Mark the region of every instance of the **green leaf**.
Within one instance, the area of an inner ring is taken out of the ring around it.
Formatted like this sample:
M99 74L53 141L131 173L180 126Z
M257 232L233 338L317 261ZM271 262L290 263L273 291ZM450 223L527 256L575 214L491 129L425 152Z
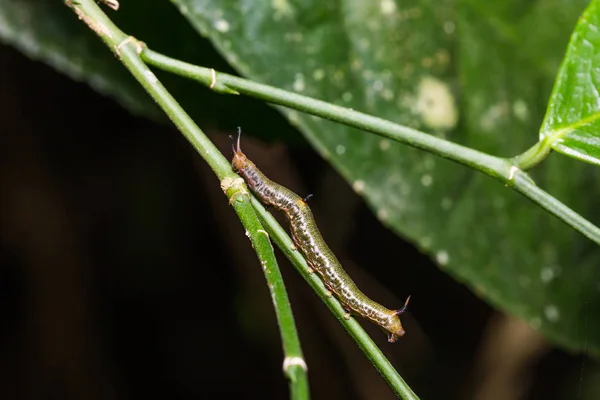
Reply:
M600 165L600 1L594 0L585 11L579 21L571 38L564 61L561 66L551 97L545 119L540 132L540 140L547 140L555 150L580 160Z
M571 31L587 0L491 1L465 0L459 3L449 0L364 1L278 0L248 3L201 0L173 0L185 18L212 41L233 66L246 76L406 124L496 155L514 155L528 148L544 114L545 104ZM600 354L600 320L589 316L600 315L600 253L595 245L498 182L461 166L408 147L326 121L284 110L287 119L298 125L310 142L361 194L384 225L416 244L444 269L494 305L527 320L547 336L569 348ZM95 36L61 3L0 0L0 37L35 58L43 60L76 79L84 79L100 92L112 95L131 110L151 116L159 115L154 105ZM221 70L225 68L167 2L125 1L118 12L106 11L119 26L157 51ZM600 221L597 199L600 194L598 169L565 157L551 157L535 173L538 184L592 221ZM193 116L203 112L232 118L219 107L224 98L240 106L242 96L218 96L183 80L160 76ZM252 115L252 107L237 107ZM393 266L368 266L372 268L397 268ZM260 131L245 125L246 131ZM263 112L255 113L264 121Z
M196 29L211 39L226 58L245 76L415 127L494 154L511 155L526 149L540 124L553 80L571 31L586 1L527 2L517 1L464 1L459 8L454 1L373 1L351 0L324 2L320 0L255 2L248 9L239 2L217 2L205 0L173 0ZM587 317L600 311L598 249L594 244L494 180L432 155L320 119L284 109L283 113L300 128L311 143L364 197L382 223L412 241L435 260L437 264L493 304L523 318L547 336L572 349L587 348L600 355L600 321ZM600 215L592 200L598 196L598 187L586 187L586 196L575 195L591 177L583 164L560 158L549 160L535 179L557 197L593 220Z
M155 120L167 121L167 119L136 81L90 29L60 0L36 1L0 0L0 40L13 45L31 58L43 61L74 79L80 81L84 80L97 91L111 97L135 114L144 115ZM106 6L100 5L110 18L123 30L146 43L153 49L192 62L210 66L221 71L230 71L230 67L225 63L207 40L202 40L171 3L166 1L128 0L121 2L119 10L115 12ZM245 129L260 132L260 136L267 138L275 132L294 132L275 111L260 103L240 96L215 96L211 92L180 78L156 72L160 79L196 121L204 121L212 126L231 128L243 123ZM265 119L270 121L274 129L270 131L262 131ZM232 122L231 115L236 115L236 121Z
M85 80L98 92L113 96L123 105L136 113L142 113L156 117L160 114L150 98L145 94L143 90L97 38L89 32L88 28L78 20L73 12L68 9L62 1L28 1L0 0L0 40L14 45L31 58L42 60L76 80Z

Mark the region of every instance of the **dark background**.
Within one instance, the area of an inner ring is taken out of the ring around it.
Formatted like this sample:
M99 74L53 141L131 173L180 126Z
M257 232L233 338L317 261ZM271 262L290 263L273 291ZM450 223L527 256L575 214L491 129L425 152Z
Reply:
M6 46L0 49L0 399L111 399L288 398L288 387L281 370L283 357L274 314L261 269L240 224L219 188L219 182L182 136L170 125L132 116L113 101ZM245 129L244 151L268 176L302 194L314 193L310 203L323 234L348 271L366 293L390 308L398 308L411 293L410 311L403 321L408 334L392 345L376 327L361 321L421 399L591 399L597 368L595 361L555 349L521 322L494 312L470 291L441 271L414 247L381 226L351 189L272 108L254 100L209 93L199 85L200 101L210 101L213 114L197 122L229 159L229 135L240 125ZM278 251L308 365L312 396L316 399L392 399L392 392L315 295Z

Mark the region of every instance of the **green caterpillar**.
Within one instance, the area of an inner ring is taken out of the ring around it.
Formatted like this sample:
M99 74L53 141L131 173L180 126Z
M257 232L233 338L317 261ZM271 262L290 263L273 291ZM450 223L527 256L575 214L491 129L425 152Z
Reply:
M392 343L405 334L399 316L405 312L410 298L408 297L403 307L397 310L390 310L367 297L356 285L343 269L340 263L325 242L316 225L312 212L304 199L290 190L268 179L245 155L241 150L240 143L241 130L239 130L237 142L233 144L233 153L232 166L243 178L252 191L263 203L270 205L284 212L289 222L293 241L297 249L301 251L311 268L318 273L328 290L334 293L348 313L352 312L370 320L378 325L388 333L388 341Z

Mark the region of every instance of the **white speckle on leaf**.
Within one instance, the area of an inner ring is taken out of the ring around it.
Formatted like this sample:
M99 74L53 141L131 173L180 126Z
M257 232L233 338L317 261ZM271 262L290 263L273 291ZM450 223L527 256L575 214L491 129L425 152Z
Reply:
M550 267L545 267L541 269L540 274L540 278L543 283L549 283L553 280L559 275L561 271L560 267L556 266L548 266Z
M448 264L450 258L448 252L444 250L441 250L437 252L435 256L436 260L439 265L444 266Z
M288 111L287 115L288 119L288 120L292 125L296 126L299 124L299 120L300 121L298 112L294 111Z
M542 323L541 319L536 317L530 320L530 326L534 329L538 330L541 327Z
M293 15L293 10L291 5L288 0L271 0L271 5L273 9L273 20L279 20L284 17L288 17Z
M385 15L389 15L395 13L397 9L396 5L394 1L395 0L381 0L380 3L380 7L381 13Z
M339 144L339 145L336 146L336 153L339 155L343 155L346 151L346 149L344 145Z
M379 143L379 148L383 151L385 151L389 149L391 144L389 140L385 139L382 139Z
M379 80L375 80L373 84L373 89L376 91L380 91L384 88L384 84L383 81Z
M483 114L480 120L480 124L483 131L492 131L497 125L498 120L508 115L509 111L509 107L507 102L500 102L489 107Z
M358 39L357 45L359 49L364 51L368 50L370 46L370 42L369 39L363 37L363 38Z
M441 203L441 205L442 209L446 210L450 210L451 209L453 205L453 201L451 198L447 197L443 197Z
M447 50L445 49L440 49L434 53L434 59L438 66L445 67L449 64L450 60L450 56Z
M341 69L337 69L333 74L333 80L338 83L342 82L344 80L345 76L345 71Z
M214 26L217 31L224 33L229 31L230 27L229 23L225 20L224 19L220 19L216 21L215 20Z
M298 73L295 75L295 79L293 85L293 89L298 92L300 92L304 91L305 87L304 76L302 73Z
M455 29L455 25L453 21L446 21L443 26L444 31L448 34L450 34L454 33Z
M429 185L430 187L433 182L433 177L429 174L425 174L421 177L421 181L422 185L428 187Z
M381 96L386 100L391 101L389 100L393 100L394 96L394 92L389 89L385 88L382 92Z
M377 216L379 220L383 221L387 221L389 218L389 213L386 208L382 208L377 211Z
M342 100L345 102L350 102L352 100L353 96L351 92L344 92L342 95Z
M429 127L435 129L451 129L456 125L458 118L458 114L454 97L450 91L449 85L433 77L428 76L423 78L419 83L417 96L415 110L420 116L423 122Z
M433 242L431 237L427 236L421 238L420 243L421 247L425 249L429 249L432 246Z
M320 69L316 69L313 73L313 77L315 81L319 81L323 79L325 76L325 70L318 68Z
M553 305L549 305L544 308L544 314L545 316L548 321L553 322L557 322L560 318L560 313L557 307Z
M513 112L518 119L522 121L526 121L527 120L529 116L529 112L528 107L524 100L520 99L518 99L514 102L513 107Z
M298 43L303 41L303 34L300 32L289 32L291 33L286 33L284 36L284 40L288 42L291 42Z
M361 180L358 180L354 182L352 186L354 190L357 194L362 194L365 189L365 182Z

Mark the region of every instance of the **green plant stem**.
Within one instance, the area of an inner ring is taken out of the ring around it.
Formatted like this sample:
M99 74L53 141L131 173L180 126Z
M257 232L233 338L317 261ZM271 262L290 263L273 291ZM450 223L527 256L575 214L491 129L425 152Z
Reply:
M252 203L264 225L277 245L284 253L301 275L309 284L367 356L371 362L396 394L401 398L407 400L418 400L417 396L394 368L389 361L360 325L354 318L346 319L344 309L335 297L327 294L327 289L315 273L309 273L309 266L299 251L293 249L295 248L292 241L275 219L256 198L252 198Z
M161 69L195 80L220 93L240 93L351 126L421 149L470 167L497 179L516 190L596 243L600 246L600 229L537 186L523 170L532 167L544 159L551 149L543 143L534 146L523 154L511 159L496 157L386 120L319 100L202 67L171 58L146 48L141 57L149 64Z
M552 150L551 145L552 141L547 139L547 138L539 141L525 152L512 158L511 161L518 168L523 170L527 170L532 168L544 160L550 152Z
M290 382L290 397L295 400L309 399L307 372L291 308L280 271L278 267L272 246L249 200L247 188L231 168L230 164L146 66L139 56L140 43L134 40L125 41L129 38L114 25L93 0L77 0L77 2L65 1L85 23L100 36L107 46L111 49L124 65L165 112L207 163L221 181L221 185L246 230L262 266L272 298L282 338L282 344L285 355L284 371Z

